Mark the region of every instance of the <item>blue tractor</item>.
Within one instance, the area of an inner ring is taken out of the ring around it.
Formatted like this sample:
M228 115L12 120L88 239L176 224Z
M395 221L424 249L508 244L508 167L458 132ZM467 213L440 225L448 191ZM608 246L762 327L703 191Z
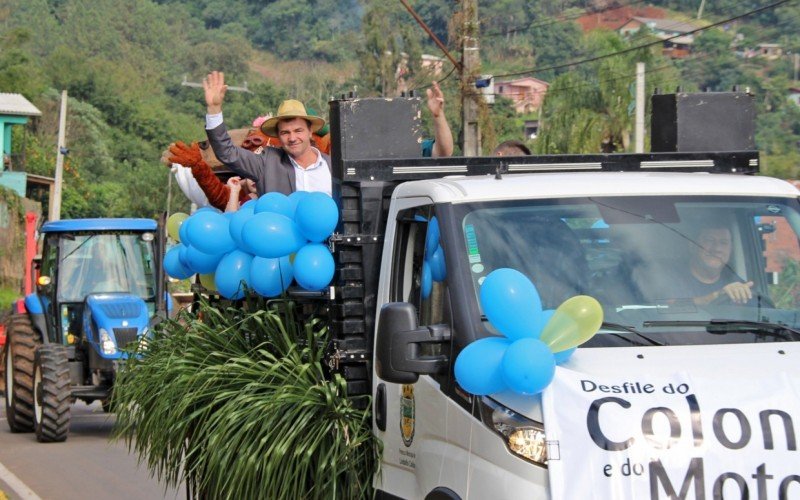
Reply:
M12 432L35 432L38 440L44 442L64 441L68 436L71 404L77 399L90 403L99 399L107 412L119 364L128 357L129 347L147 338L149 328L166 316L167 310L164 275L161 261L164 254L163 226L150 219L77 219L48 222L39 229L41 254L34 262L35 292L16 302L6 326L7 338L4 356L6 416Z

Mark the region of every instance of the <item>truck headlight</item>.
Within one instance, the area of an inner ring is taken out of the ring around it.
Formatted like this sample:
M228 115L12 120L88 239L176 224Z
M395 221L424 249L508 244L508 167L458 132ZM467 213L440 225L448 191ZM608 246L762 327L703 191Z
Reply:
M509 450L515 454L542 467L547 467L547 444L543 425L519 414L495 401L485 396L480 398L480 410L483 423L493 430L503 438Z
M102 328L99 329L100 339L100 343L103 354L108 355L112 355L117 353L117 347L115 343L111 338L106 330Z

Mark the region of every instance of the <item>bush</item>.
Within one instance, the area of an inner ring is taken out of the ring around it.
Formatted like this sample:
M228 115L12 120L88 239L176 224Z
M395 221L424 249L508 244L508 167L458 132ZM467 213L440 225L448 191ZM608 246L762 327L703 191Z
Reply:
M124 439L156 476L173 486L185 480L188 488L206 498L361 498L371 495L371 482L379 464L377 439L371 433L371 416L346 397L346 385L340 375L329 375L323 362L328 343L328 330L319 320L297 321L292 303L278 300L269 304L253 299L243 309L217 308L203 302L197 314L184 311L175 319L162 322L139 356L131 359L118 377L113 403L117 416L115 436Z

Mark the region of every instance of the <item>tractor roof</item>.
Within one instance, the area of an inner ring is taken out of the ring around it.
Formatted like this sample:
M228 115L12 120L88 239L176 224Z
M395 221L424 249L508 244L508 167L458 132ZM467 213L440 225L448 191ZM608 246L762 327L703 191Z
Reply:
M93 231L97 232L106 231L155 231L157 227L156 221L151 219L137 218L98 218L94 219L74 219L53 221L45 223L40 229L41 233L73 232L79 231Z

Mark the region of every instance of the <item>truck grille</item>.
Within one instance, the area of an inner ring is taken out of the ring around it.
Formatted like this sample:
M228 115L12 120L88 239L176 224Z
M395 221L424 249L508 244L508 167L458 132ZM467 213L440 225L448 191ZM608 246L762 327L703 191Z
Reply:
M137 341L138 328L114 328L113 331L117 344L118 348L124 348L129 344Z

